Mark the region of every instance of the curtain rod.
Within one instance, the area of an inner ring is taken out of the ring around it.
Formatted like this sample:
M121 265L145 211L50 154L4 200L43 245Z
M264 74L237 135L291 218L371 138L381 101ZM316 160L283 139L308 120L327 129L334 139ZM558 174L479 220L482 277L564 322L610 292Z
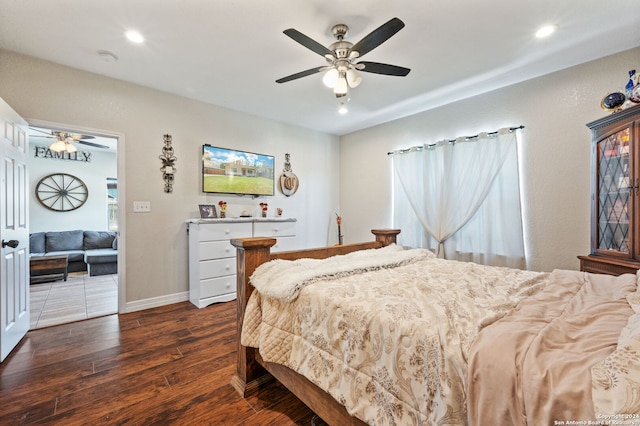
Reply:
M411 148L401 149L394 151L388 152L387 155L402 154L413 150L422 149L426 146L434 146L437 144L425 144L412 147ZM477 134L472 136L468 136L460 137L466 141L478 138L482 134ZM514 127L509 127L508 130L510 132L526 128L522 125ZM454 145L459 138L452 139L441 141L443 142L447 142ZM498 135L500 130L492 132L485 133L489 136Z

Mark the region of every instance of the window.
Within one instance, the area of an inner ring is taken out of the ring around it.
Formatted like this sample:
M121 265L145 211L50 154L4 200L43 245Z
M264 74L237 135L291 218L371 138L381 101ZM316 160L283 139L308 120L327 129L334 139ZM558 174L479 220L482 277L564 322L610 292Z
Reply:
M516 134L510 129L503 129L498 132L455 141L447 141L393 153L393 163L395 175L394 204L394 226L403 230L398 239L400 244L433 249L442 258L470 261L482 264L526 268L520 196Z
M107 211L108 227L109 231L118 231L118 201L117 178L107 178Z

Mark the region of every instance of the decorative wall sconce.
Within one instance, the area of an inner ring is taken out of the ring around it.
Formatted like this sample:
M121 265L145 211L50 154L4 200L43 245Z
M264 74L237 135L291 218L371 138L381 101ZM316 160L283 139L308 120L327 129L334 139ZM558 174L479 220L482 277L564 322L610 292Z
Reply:
M163 178L165 183L164 188L164 192L168 193L172 193L172 187L174 180L174 175L176 172L175 163L178 159L173 155L174 151L172 145L172 136L168 134L164 134L164 145L162 149L163 154L158 157L161 159L162 165L161 170L163 174Z

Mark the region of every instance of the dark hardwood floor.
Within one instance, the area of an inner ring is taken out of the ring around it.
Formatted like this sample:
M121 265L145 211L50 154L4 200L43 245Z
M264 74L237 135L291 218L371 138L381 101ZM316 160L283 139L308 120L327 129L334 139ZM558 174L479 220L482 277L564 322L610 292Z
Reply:
M251 398L243 399L229 383L235 369L236 305L235 301L198 309L187 302L121 315L114 315L31 331L0 367L0 425L152 425L302 425L323 424L306 406L276 382L272 382Z

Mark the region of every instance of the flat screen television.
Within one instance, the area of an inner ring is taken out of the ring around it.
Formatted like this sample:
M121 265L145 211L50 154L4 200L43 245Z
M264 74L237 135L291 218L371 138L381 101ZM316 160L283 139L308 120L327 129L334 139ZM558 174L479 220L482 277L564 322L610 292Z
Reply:
M274 171L274 156L254 153L233 149L217 147L205 144L202 153L202 185L204 193L216 193L261 196L273 196L275 184Z

